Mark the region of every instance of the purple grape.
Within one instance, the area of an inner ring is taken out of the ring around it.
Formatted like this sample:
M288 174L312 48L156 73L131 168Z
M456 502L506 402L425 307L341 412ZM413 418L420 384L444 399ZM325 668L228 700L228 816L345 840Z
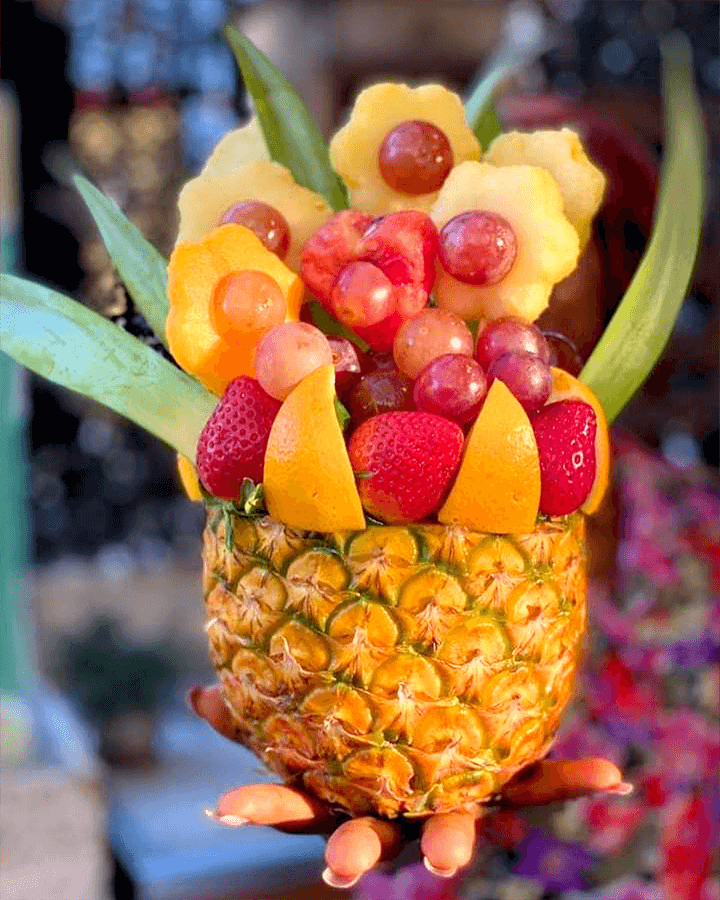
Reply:
M419 375L414 385L413 398L417 409L441 415L458 423L463 424L475 418L481 407L487 392L487 383L485 375L478 363L469 357L457 354L446 354L430 362Z
M478 336L474 357L486 372L494 360L506 353L526 352L539 357L545 363L549 363L550 349L540 330L534 325L516 317L504 317L488 323Z
M528 413L536 411L546 403L552 389L553 382L552 373L549 366L539 357L527 352L505 353L492 362L487 372L488 388L497 377L505 384Z

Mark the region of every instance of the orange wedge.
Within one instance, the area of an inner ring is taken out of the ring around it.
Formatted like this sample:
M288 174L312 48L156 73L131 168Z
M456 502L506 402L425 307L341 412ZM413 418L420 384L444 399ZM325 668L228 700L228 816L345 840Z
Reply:
M365 529L365 519L342 432L335 409L335 371L333 365L325 365L306 376L293 390L284 402L272 426L265 456L263 483L267 508L271 516L287 526L305 530L327 532Z
M191 460L182 454L177 453L177 469L181 485L188 499L192 501L202 501L203 497L196 468Z
M442 524L461 524L480 531L492 533L527 533L534 530L538 511L541 489L538 451L531 423L524 409L502 381L494 380L482 409L467 438L463 459L450 495L437 516Z
M553 387L548 403L569 399L582 400L593 407L597 418L597 426L595 446L596 454L596 476L589 495L581 509L590 516L599 509L609 484L611 461L611 449L608 423L601 402L588 386L565 371L552 366L553 380Z

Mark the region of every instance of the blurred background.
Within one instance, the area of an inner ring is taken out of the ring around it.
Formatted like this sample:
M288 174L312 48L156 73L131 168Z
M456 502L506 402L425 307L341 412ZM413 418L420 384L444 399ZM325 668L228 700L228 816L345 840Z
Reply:
M1 156L3 268L46 282L144 333L80 199L63 181L70 166L78 164L164 254L171 250L176 234L176 199L180 184L199 169L220 137L247 119L248 103L233 60L220 34L231 19L293 80L326 135L339 125L361 86L377 79L440 80L461 93L504 41L533 60L503 87L497 107L506 126L551 127L567 122L581 128L591 154L623 188L611 190L582 270L560 293L553 325L589 348L573 332L577 297L601 328L630 280L649 233L662 138L658 38L676 27L690 35L710 141L708 204L702 257L666 356L621 423L625 431L689 473L718 466L718 327L720 300L718 3L659 0L479 0L366 0L255 2L236 0L2 0ZM5 897L132 898L322 897L320 839L221 832L201 815L223 789L261 776L252 757L224 743L186 711L182 699L189 684L211 682L200 603L198 542L203 511L181 495L171 451L109 411L9 366L2 356L4 476L2 634L4 755L20 764L4 783L2 808ZM52 794L54 812L36 832L38 850L29 850L30 810ZM14 577L27 549L27 581Z

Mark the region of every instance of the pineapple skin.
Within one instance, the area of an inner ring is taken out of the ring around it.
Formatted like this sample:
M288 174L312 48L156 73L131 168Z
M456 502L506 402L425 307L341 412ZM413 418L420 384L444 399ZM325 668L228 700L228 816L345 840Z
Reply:
M204 590L211 655L242 742L282 777L352 815L421 817L490 800L517 771L547 753L573 689L586 621L586 571L585 520L582 514L540 522L530 535L498 536L442 525L372 526L362 532L327 534L300 532L269 518L240 517L209 508L204 537Z

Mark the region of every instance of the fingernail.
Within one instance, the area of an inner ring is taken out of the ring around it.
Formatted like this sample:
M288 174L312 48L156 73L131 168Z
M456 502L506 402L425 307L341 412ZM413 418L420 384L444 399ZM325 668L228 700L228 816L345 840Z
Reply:
M191 711L196 715L200 716L198 701L200 696L202 693L202 688L199 686L194 686L189 689L186 695L186 702Z
M437 868L429 861L427 857L423 857L423 862L426 869L432 874L439 877L448 879L453 877L456 873L458 869L443 869Z
M351 888L358 882L362 875L362 873L355 876L348 877L337 875L329 867L324 869L322 875L322 879L328 886L342 890Z
M251 823L249 819L231 814L219 815L214 811L206 808L205 812L206 816L216 823L228 827L240 827Z
M634 792L634 785L626 782L621 782L616 785L614 785L606 789L606 793L610 793L625 796Z

